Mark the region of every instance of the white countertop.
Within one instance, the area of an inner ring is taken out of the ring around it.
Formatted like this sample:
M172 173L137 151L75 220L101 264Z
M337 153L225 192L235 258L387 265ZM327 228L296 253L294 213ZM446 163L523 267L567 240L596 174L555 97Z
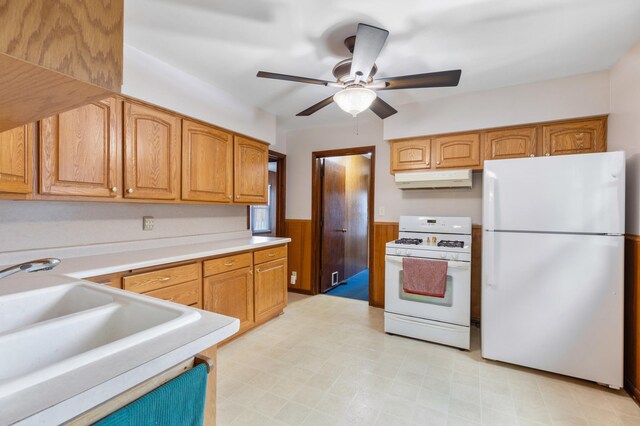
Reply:
M149 341L150 344L140 344L4 398L0 399L0 424L45 425L62 423L90 409L235 334L239 328L239 320L210 312L200 311L201 316L198 320ZM244 232L146 241L44 250L35 250L0 254L0 264L11 264L41 257L59 257L63 261L54 271L34 273L20 273L2 280L1 285L20 289L21 285L38 281L38 286L55 285L77 281L83 278L182 261L215 256L287 243L291 241L287 238L253 237Z

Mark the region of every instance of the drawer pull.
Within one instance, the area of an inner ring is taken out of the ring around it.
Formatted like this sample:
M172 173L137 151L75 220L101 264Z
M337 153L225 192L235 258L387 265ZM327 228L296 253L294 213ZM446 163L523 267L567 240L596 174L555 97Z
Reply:
M170 298L164 300L171 302L175 301L174 300L174 297L170 297Z
M225 266L233 266L235 262L233 261L229 262L225 262L224 265Z
M270 253L269 252L268 257L273 257L277 254L273 253Z
M256 272L260 273L261 271L261 269L260 268L256 268Z
M159 281L164 282L167 281L168 281L172 278L170 277L162 277L157 280Z

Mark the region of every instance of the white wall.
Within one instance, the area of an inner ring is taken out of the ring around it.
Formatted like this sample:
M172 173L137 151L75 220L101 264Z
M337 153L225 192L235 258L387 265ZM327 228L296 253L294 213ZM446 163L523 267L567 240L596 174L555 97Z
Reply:
M246 229L246 206L186 205L110 203L35 201L14 201L0 200L0 252L19 250L71 246L158 238L241 231ZM153 216L155 220L154 231L142 231L142 216Z
M388 139L486 128L602 114L609 113L609 71L598 72L522 85L507 87L488 91L470 92L422 103L401 105L396 108L400 112L384 121L384 138Z
M187 73L133 47L125 44L124 49L124 83L121 91L125 94L213 124L271 143L276 141L276 116L258 108L241 103L230 94Z
M626 233L640 235L640 42L629 50L610 71L611 110L608 125L608 150L625 150L627 157Z
M354 126L339 126L310 129L292 130L286 133L287 165L287 219L311 219L311 153L315 151L372 145L376 145L374 221L397 221L400 215L421 214L452 216L470 216L474 223L481 223L482 179L480 173L474 173L473 189L402 191L396 188L390 171L390 146L384 139L448 132L609 113L609 80L607 71L489 91L469 93L416 105L400 106L398 115L383 122L366 113L360 120L359 135L355 135ZM380 208L384 208L386 215L380 215Z

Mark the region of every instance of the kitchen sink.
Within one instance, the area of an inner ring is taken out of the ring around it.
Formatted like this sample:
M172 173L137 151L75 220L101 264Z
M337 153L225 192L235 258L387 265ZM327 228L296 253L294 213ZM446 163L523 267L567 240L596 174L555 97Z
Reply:
M200 313L187 307L91 283L79 282L0 295L0 386L0 398L19 391L176 329L200 318Z

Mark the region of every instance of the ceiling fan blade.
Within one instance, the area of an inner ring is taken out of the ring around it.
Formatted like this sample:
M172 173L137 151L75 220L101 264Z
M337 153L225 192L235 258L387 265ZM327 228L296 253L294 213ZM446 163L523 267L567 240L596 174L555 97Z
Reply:
M256 76L261 78L265 78L281 80L297 82L310 84L314 84L327 86L328 84L333 83L328 81L310 78L282 74L260 71L259 71Z
M397 77L376 79L376 82L385 82L387 86L377 90L393 90L417 88L442 87L446 87L457 86L459 82L462 70L451 70L449 71L445 71L412 75L402 76Z
M351 66L350 77L354 79L359 76L361 80L366 81L377 58L384 45L389 33L387 30L360 23L357 30L352 62Z
M330 104L334 102L333 97L333 95L317 103L303 111L295 115L298 116L308 116L314 113Z
M396 113L398 111L384 101L378 96L372 103L369 108L377 115L382 119L384 119Z

